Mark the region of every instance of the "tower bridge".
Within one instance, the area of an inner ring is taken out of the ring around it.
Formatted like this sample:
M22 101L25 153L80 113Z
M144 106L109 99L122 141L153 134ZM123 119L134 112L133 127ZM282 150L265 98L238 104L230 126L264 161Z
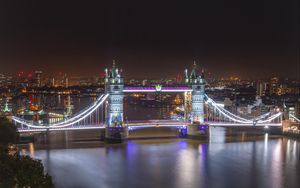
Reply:
M124 78L121 70L114 63L110 69L105 68L105 93L99 96L95 102L78 113L61 121L50 124L41 124L23 119L17 116L12 116L12 121L18 125L19 132L35 132L67 130L100 129L105 129L105 135L108 140L121 140L128 137L128 131L132 131L135 129L150 127L172 127L177 128L182 136L193 135L206 134L210 126L235 127L276 127L280 128L282 125L282 113L278 111L272 111L252 119L247 119L233 113L218 105L215 101L205 94L205 78L203 73L197 73L196 64L190 72L186 69L184 72L184 84L179 87L172 87L159 85L148 87L128 87L124 86ZM124 122L124 94L133 92L143 93L166 92L170 93L177 92L184 92L184 121L157 120L150 120L143 122ZM105 122L100 121L102 113L100 108L105 108Z

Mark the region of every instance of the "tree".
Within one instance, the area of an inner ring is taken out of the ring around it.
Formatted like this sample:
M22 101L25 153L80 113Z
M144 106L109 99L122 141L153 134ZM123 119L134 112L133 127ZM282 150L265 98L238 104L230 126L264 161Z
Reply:
M32 159L28 156L22 156L17 153L10 155L8 151L8 145L16 143L19 135L15 126L6 118L0 117L0 187L33 188L49 188L53 187L52 178L48 174L44 174L44 168L41 161Z
M18 187L24 187L28 186L32 188L48 188L53 187L51 175L50 177L48 174L44 174L44 168L41 162L41 161L36 160L32 160L29 156L16 156L15 171L15 177L17 184Z
M8 146L10 144L15 144L17 142L19 135L17 131L17 130L16 126L12 123L6 118L4 117L0 117L0 145L4 146Z
M11 165L13 161L11 160L9 155L8 154L7 148L4 148L0 146L0 187L13 187L13 185L15 185L13 169L10 167L13 165Z

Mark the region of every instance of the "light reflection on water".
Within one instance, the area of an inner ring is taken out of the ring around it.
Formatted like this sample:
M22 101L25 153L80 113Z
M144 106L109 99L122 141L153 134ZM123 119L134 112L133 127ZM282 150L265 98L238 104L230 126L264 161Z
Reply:
M173 140L129 141L125 144L104 147L92 148L68 149L35 150L32 148L28 152L36 158L42 160L45 165L46 169L52 176L57 187L172 187L252 187L299 187L300 171L300 146L298 141L291 140L283 138L270 139L267 134L263 139L258 141L224 143L220 142L201 143L197 141L173 139Z
M225 128L211 128L209 143L201 143L200 141L184 140L172 140L130 141L125 144L105 147L96 147L88 144L78 149L64 149L38 150L36 145L32 144L28 145L27 150L21 150L22 154L27 154L41 160L44 164L46 169L52 176L57 187L82 187L86 188L103 187L136 187L140 188L155 187L176 187L180 188L191 187L250 187L260 187L264 188L275 187L300 187L300 146L299 141L278 138L273 139L267 133L261 140L247 141L247 134L244 132L234 137L228 137ZM128 105L126 108L126 115L129 120L160 119L164 118L168 113L170 109L166 108L145 108L138 106L132 106ZM93 99L87 98L78 98L74 100L75 112L85 106L91 103ZM72 147L73 143L65 141L61 141L60 146L67 148ZM65 131L64 140L72 140L72 134ZM62 105L64 100L59 98L59 104ZM60 136L56 135L54 140L60 140ZM235 138L241 138L238 142Z

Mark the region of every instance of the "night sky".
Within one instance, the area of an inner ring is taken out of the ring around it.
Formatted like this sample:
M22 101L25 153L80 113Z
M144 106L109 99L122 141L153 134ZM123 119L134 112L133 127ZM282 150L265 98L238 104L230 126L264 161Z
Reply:
M85 76L101 74L105 66L110 64L114 58L129 77L159 77L176 76L196 60L199 65L217 77L234 75L244 78L262 78L275 75L299 78L300 71L299 62L299 9L298 0L264 0L206 1L201 0L193 1L146 1L138 0L134 1L126 0L73 1L9 0L1 0L0 5L0 72L14 74L22 70L30 71L39 69L52 74L59 72L65 72L71 75Z

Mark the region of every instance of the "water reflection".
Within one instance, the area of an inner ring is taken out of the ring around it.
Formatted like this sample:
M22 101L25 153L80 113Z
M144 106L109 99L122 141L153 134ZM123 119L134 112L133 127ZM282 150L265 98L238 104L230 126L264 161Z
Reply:
M187 149L181 147L180 151L178 153L178 158L176 159L175 170L174 168L175 172L173 172L177 175L175 176L176 180L176 184L174 185L185 185L190 186L193 182L197 181L194 179L198 177L195 176L190 174L196 174L198 173L198 169L194 167L197 166L196 160L197 156L196 150L189 149L185 148ZM180 143L179 145L183 144L179 142Z
M276 139L272 139L266 134L263 140L257 141L222 143L218 142L204 143L188 140L173 140L131 141L124 144L106 147L92 148L48 150L35 150L34 145L30 145L25 152L30 155L42 160L45 165L47 171L52 175L57 187L179 187L272 187L299 187L300 169L299 161L300 157L300 146L298 141L280 138Z
M282 167L283 160L282 153L283 155L282 144L282 140L278 140L275 146L274 146L272 158L270 162L271 164L271 171L270 173L272 174L271 178L273 179L272 183L272 187L283 187L282 178L283 177L281 165Z
M209 127L210 131L209 129L209 142L212 143L224 143L226 139L226 129L221 127Z
M35 153L35 151L33 143L29 143L29 151L30 157L34 157L35 155L34 151Z
M297 160L296 159L297 145L297 141L294 140L293 147L293 152L292 150L293 155L293 159Z

